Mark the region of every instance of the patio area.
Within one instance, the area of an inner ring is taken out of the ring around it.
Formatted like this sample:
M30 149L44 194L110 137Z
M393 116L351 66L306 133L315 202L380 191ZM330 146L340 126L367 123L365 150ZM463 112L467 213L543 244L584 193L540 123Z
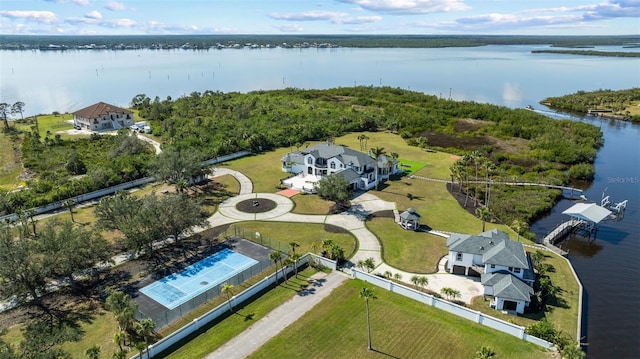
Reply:
M302 173L299 174L290 178L283 180L283 184L292 189L313 193L314 191L313 189L315 185L321 178L316 176Z

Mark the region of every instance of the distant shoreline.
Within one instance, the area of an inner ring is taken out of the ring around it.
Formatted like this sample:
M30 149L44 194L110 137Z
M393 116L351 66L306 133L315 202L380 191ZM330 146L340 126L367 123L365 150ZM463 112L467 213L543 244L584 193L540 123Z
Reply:
M532 53L535 54L545 53L556 54L564 54L584 56L593 56L616 57L640 57L640 52L601 51L593 50L550 50L533 50Z
M435 48L458 47L475 47L493 45L540 45L565 48L586 48L596 46L618 46L627 48L640 46L640 35L602 36L517 36L495 35L139 35L117 36L63 36L41 35L0 35L0 50L115 50L160 49L204 50L230 48L323 48L344 47L363 48Z

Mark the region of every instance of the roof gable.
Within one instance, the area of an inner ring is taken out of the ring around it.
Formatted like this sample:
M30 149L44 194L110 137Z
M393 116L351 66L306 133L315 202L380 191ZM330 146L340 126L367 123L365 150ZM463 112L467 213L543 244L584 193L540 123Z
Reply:
M486 264L491 264L517 268L527 269L529 266L526 254L523 245L519 242L508 240L506 240L493 247L483 254L482 261Z
M323 158L325 159L336 158L346 165L352 164L357 167L362 167L368 164L373 165L375 164L375 160L364 153L353 150L347 147L324 143L321 143L300 151L304 155L309 154L317 158Z
M494 229L490 231L484 232L478 235L452 234L447 240L447 245L450 251L480 255L483 255L494 247L503 242L509 240L507 235L503 232Z
M99 102L95 104L84 108L74 112L72 114L76 116L88 119L96 119L101 117L112 113L121 114L132 114L132 112L126 109L117 106L111 105L103 102Z
M484 286L493 286L493 296L510 300L530 302L531 295L534 294L533 288L528 285L516 277L510 274L500 271L502 272L498 272L487 274L483 274L481 281Z

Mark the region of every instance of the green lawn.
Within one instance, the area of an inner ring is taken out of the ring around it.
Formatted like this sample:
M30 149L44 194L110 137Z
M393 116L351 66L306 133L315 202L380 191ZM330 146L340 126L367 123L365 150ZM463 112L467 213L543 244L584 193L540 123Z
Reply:
M547 309L545 313L538 313L526 314L522 316L515 316L502 313L493 309L488 306L489 302L480 297L476 298L470 308L480 311L488 315L526 327L545 317L558 329L564 333L569 335L576 341L578 311L579 287L575 279L567 262L556 254L549 252L545 252L545 262L551 264L555 268L555 272L549 273L553 284L561 288L555 299L550 300L547 304Z
M62 114L57 116L50 114L48 115L41 115L37 116L38 128L40 136L44 139L48 134L51 139L55 136L57 132L73 129L73 124L67 121L74 119L72 114ZM31 126L36 125L32 118L26 119L25 117L25 122L20 124L16 123L17 128L24 131L30 131ZM61 134L61 137L66 138L77 138L80 136L74 136L65 134ZM88 135L80 135L84 137Z
M366 223L368 228L378 236L383 248L383 258L385 262L392 266L402 270L414 273L432 273L437 271L438 262L442 256L446 255L448 251L445 238L422 232L409 231L403 229L390 218L375 218Z
M357 242L353 235L347 231L333 226L328 226L331 230L325 232L325 225L321 224L297 223L265 222L259 221L253 221L249 222L243 222L233 225L227 232L233 233L233 226L237 226L243 228L248 238L254 240L251 235L258 231L261 235L261 239L267 246L269 243L269 239L274 239L282 244L283 248L280 250L287 251L289 242L297 242L299 245L295 252L302 254L310 252L318 253L321 249L321 242L325 239L330 239L336 244L340 246L344 249L346 258L349 258L355 251L357 247ZM271 245L270 247L274 248L277 246Z
M324 215L329 213L331 208L334 204L333 202L324 200L316 195L303 194L304 192L291 198L295 205L292 211L293 213L302 214L311 214Z
M257 321L265 317L274 309L295 295L300 290L309 285L308 278L316 271L310 268L307 268L299 274L298 278L292 277L287 284L282 283L278 286L270 290L255 300L240 307L236 307L236 313L228 316L214 323L203 330L199 334L172 353L164 353L166 356L158 356L157 358L183 359L201 358L213 351L246 329Z
M0 189L8 190L12 190L23 184L25 182L17 178L22 172L21 162L17 161L16 154L13 150L14 144L10 137L3 133L0 133L0 148L2 149L0 152Z
M375 351L367 351L367 333L365 303L358 295L361 288L370 285L358 280L349 280L307 313L299 320L286 328L278 335L249 357L253 359L264 358L473 358L477 350L484 346L489 346L494 350L498 358L538 358L551 357L544 349L511 336L482 326L404 297L378 288L373 288L377 299L370 301L372 343Z

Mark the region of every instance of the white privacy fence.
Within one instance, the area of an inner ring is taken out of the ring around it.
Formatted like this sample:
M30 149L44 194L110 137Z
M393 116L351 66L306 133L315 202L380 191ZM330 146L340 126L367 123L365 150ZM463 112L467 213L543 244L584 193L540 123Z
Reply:
M122 183L118 185L87 193L66 199L54 202L38 207L32 208L33 214L36 215L53 211L64 207L66 201L71 200L75 203L79 203L103 197L104 196L112 194L118 191L127 189L150 183L155 181L155 177L145 177L133 181ZM241 151L235 153L210 159L201 163L202 166L207 166L231 160L249 155L251 151ZM0 216L0 221L6 221L4 220L14 221L18 219L18 213L8 214L9 215Z
M362 280L393 292L418 301L423 303L477 323L514 336L550 350L556 350L555 346L551 343L525 333L525 328L487 315L482 313L419 291L386 279L353 268L351 273L354 278Z
M152 358L157 355L170 348L182 340L188 337L229 311L229 305L225 302L203 315L197 318L161 340L149 346L148 355ZM236 295L230 299L231 305L235 307L240 305L245 301L264 290L270 286L275 284L276 274L271 274L244 291ZM297 263L297 267L302 267L308 264L321 265L334 269L336 268L336 262L316 255L311 253L306 253ZM130 359L142 359L147 357L146 350L136 355ZM293 265L285 269L286 274L289 275L295 271ZM280 269L277 277L282 278Z

